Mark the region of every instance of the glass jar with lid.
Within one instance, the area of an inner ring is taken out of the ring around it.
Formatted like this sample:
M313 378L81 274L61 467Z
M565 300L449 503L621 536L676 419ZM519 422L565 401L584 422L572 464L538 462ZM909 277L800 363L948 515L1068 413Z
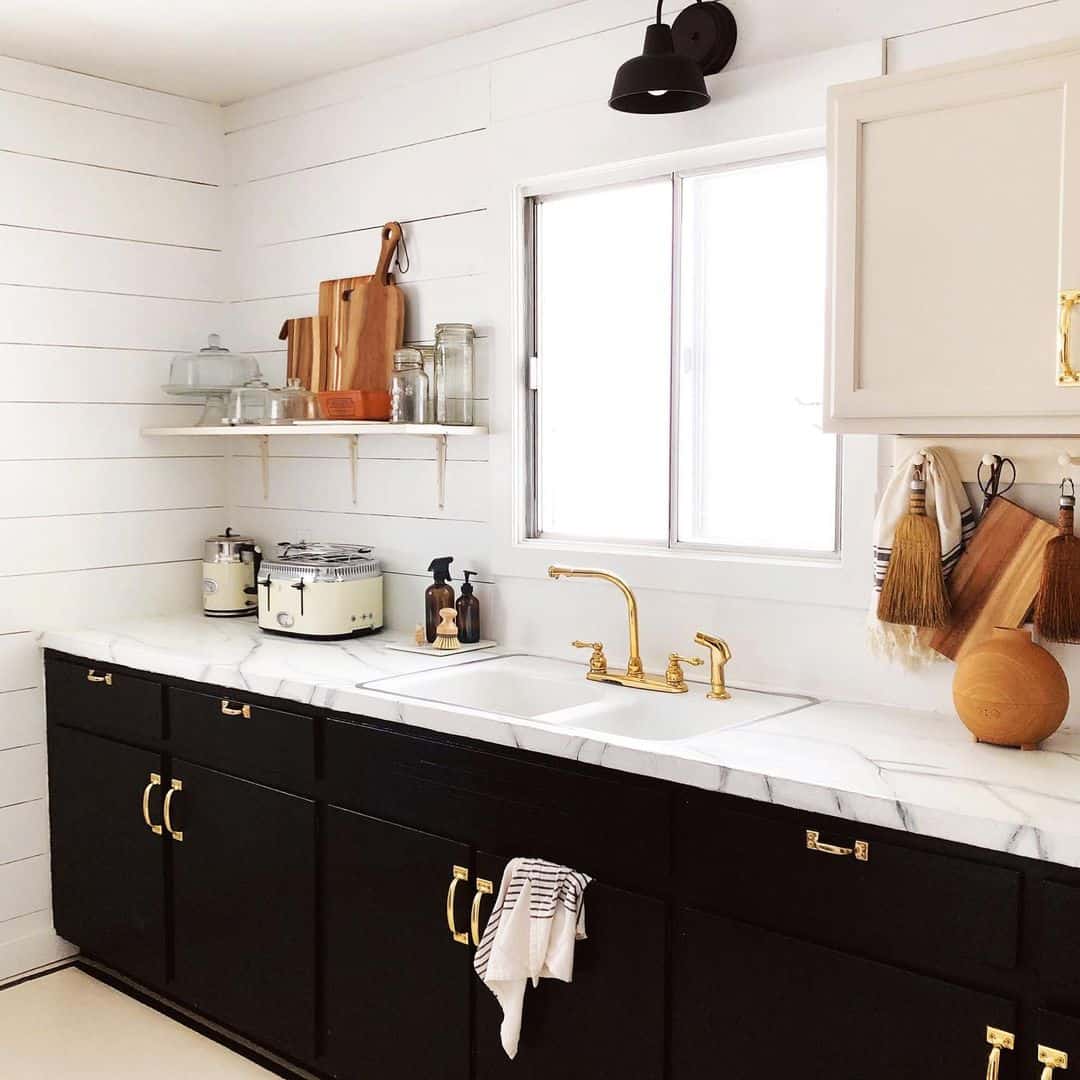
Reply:
M435 355L436 399L436 419L438 423L450 425L472 425L474 421L474 349L475 331L471 324L443 323L436 326Z
M287 385L283 388L269 391L267 419L268 424L288 424L298 420L307 420L317 418L316 396L303 387L299 378L293 377L287 380Z
M226 415L224 423L232 425L257 424L267 423L269 411L270 390L268 383L260 379L251 379L242 386L235 387L230 391Z
M421 424L426 422L428 389L428 376L424 373L421 352L414 348L403 348L395 351L391 384L391 423Z

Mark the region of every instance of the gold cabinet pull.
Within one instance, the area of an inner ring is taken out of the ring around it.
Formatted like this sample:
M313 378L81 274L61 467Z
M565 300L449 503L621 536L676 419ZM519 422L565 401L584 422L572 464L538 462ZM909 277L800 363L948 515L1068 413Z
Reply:
M111 687L113 680L112 673L106 673L99 676L94 669L90 669L87 674L87 681L93 683L103 683Z
M455 865L452 871L452 878L448 890L446 900L446 917L451 936L455 942L467 945L469 940L468 933L457 931L455 920L455 900L457 885L462 881L468 881L469 873L467 868Z
M1058 386L1080 386L1080 375L1073 366L1071 360L1071 326L1073 309L1080 301L1080 290L1066 290L1059 293L1060 313L1058 331L1058 344L1059 348L1057 382Z
M221 711L222 715L233 717L240 716L246 719L251 719L251 705L244 704L238 707L233 707L228 699L221 699Z
M493 883L489 880L477 877L476 884L476 891L472 902L470 922L473 944L479 946L481 937L479 923L480 909L482 897L493 893Z
M142 798L142 813L146 826L156 835L162 835L162 825L153 823L150 816L150 799L153 788L161 785L161 776L156 773L149 773L149 783L144 787Z
M1003 1030L988 1026L986 1030L986 1041L991 1047L987 1065L986 1080L998 1080L999 1074L1001 1053L1002 1049L1013 1050L1015 1045L1015 1039L1014 1034Z
M163 807L163 815L164 827L174 841L183 843L184 835L183 831L174 829L171 822L171 806L172 800L176 793L183 790L183 784L181 780L173 778L170 787L165 796Z
M1038 1062L1044 1066L1039 1080L1052 1080L1054 1069L1068 1070L1068 1057L1067 1053L1039 1044L1037 1053Z
M806 834L806 846L809 850L835 856L849 856L853 855L856 860L865 862L869 861L869 842L856 840L853 847L845 847L822 842L818 831L807 829Z

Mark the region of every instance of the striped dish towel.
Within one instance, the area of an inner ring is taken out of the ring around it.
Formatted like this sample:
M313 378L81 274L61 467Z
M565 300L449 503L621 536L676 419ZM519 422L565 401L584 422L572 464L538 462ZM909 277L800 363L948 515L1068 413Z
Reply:
M943 659L935 652L920 643L918 628L882 622L877 617L877 603L888 566L896 527L908 510L912 468L920 455L914 453L895 467L877 511L873 528L873 586L868 621L872 652L911 668ZM947 582L975 528L975 516L957 468L949 452L940 446L925 449L926 513L937 520L941 538L943 574Z
M497 999L504 1013L500 1033L503 1048L511 1060L517 1055L525 991L529 978L536 987L540 978L554 978L570 984L572 980L575 941L585 938L584 895L590 876L541 859L515 858L505 868L497 898L474 958L474 970Z

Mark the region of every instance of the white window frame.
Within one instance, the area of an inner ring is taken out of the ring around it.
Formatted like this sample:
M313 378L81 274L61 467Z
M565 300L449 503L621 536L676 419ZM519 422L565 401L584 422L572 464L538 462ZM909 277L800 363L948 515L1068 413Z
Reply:
M841 473L839 540L838 554L795 555L783 552L740 551L686 544L652 547L603 542L528 536L530 426L527 393L531 343L526 290L528 255L524 238L527 199L682 173L713 170L766 159L824 150L826 133L818 128L682 151L643 160L584 169L515 184L510 195L513 362L499 368L491 461L496 508L500 507L491 564L499 577L545 578L547 565L558 562L607 565L623 573L636 586L667 591L851 607L867 602L874 508L879 470L879 441L874 437L850 436L842 440L839 457ZM783 477L777 485L782 498Z

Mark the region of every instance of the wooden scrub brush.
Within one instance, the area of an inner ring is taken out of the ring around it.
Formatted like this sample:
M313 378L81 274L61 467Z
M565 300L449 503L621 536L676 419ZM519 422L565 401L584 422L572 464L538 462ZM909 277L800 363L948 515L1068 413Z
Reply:
M457 613L455 608L440 608L441 621L436 628L436 636L433 646L436 650L449 651L460 649L458 630L455 622Z
M1045 639L1059 642L1080 643L1080 540L1074 534L1075 490L1072 480L1066 479L1061 482L1058 520L1059 534L1046 544L1040 589L1036 599L1034 620L1037 631Z
M926 516L926 485L922 465L915 465L912 472L908 513L902 517L896 528L888 565L877 607L877 616L883 622L929 628L940 628L947 624L951 604L943 572L940 532L936 519Z

